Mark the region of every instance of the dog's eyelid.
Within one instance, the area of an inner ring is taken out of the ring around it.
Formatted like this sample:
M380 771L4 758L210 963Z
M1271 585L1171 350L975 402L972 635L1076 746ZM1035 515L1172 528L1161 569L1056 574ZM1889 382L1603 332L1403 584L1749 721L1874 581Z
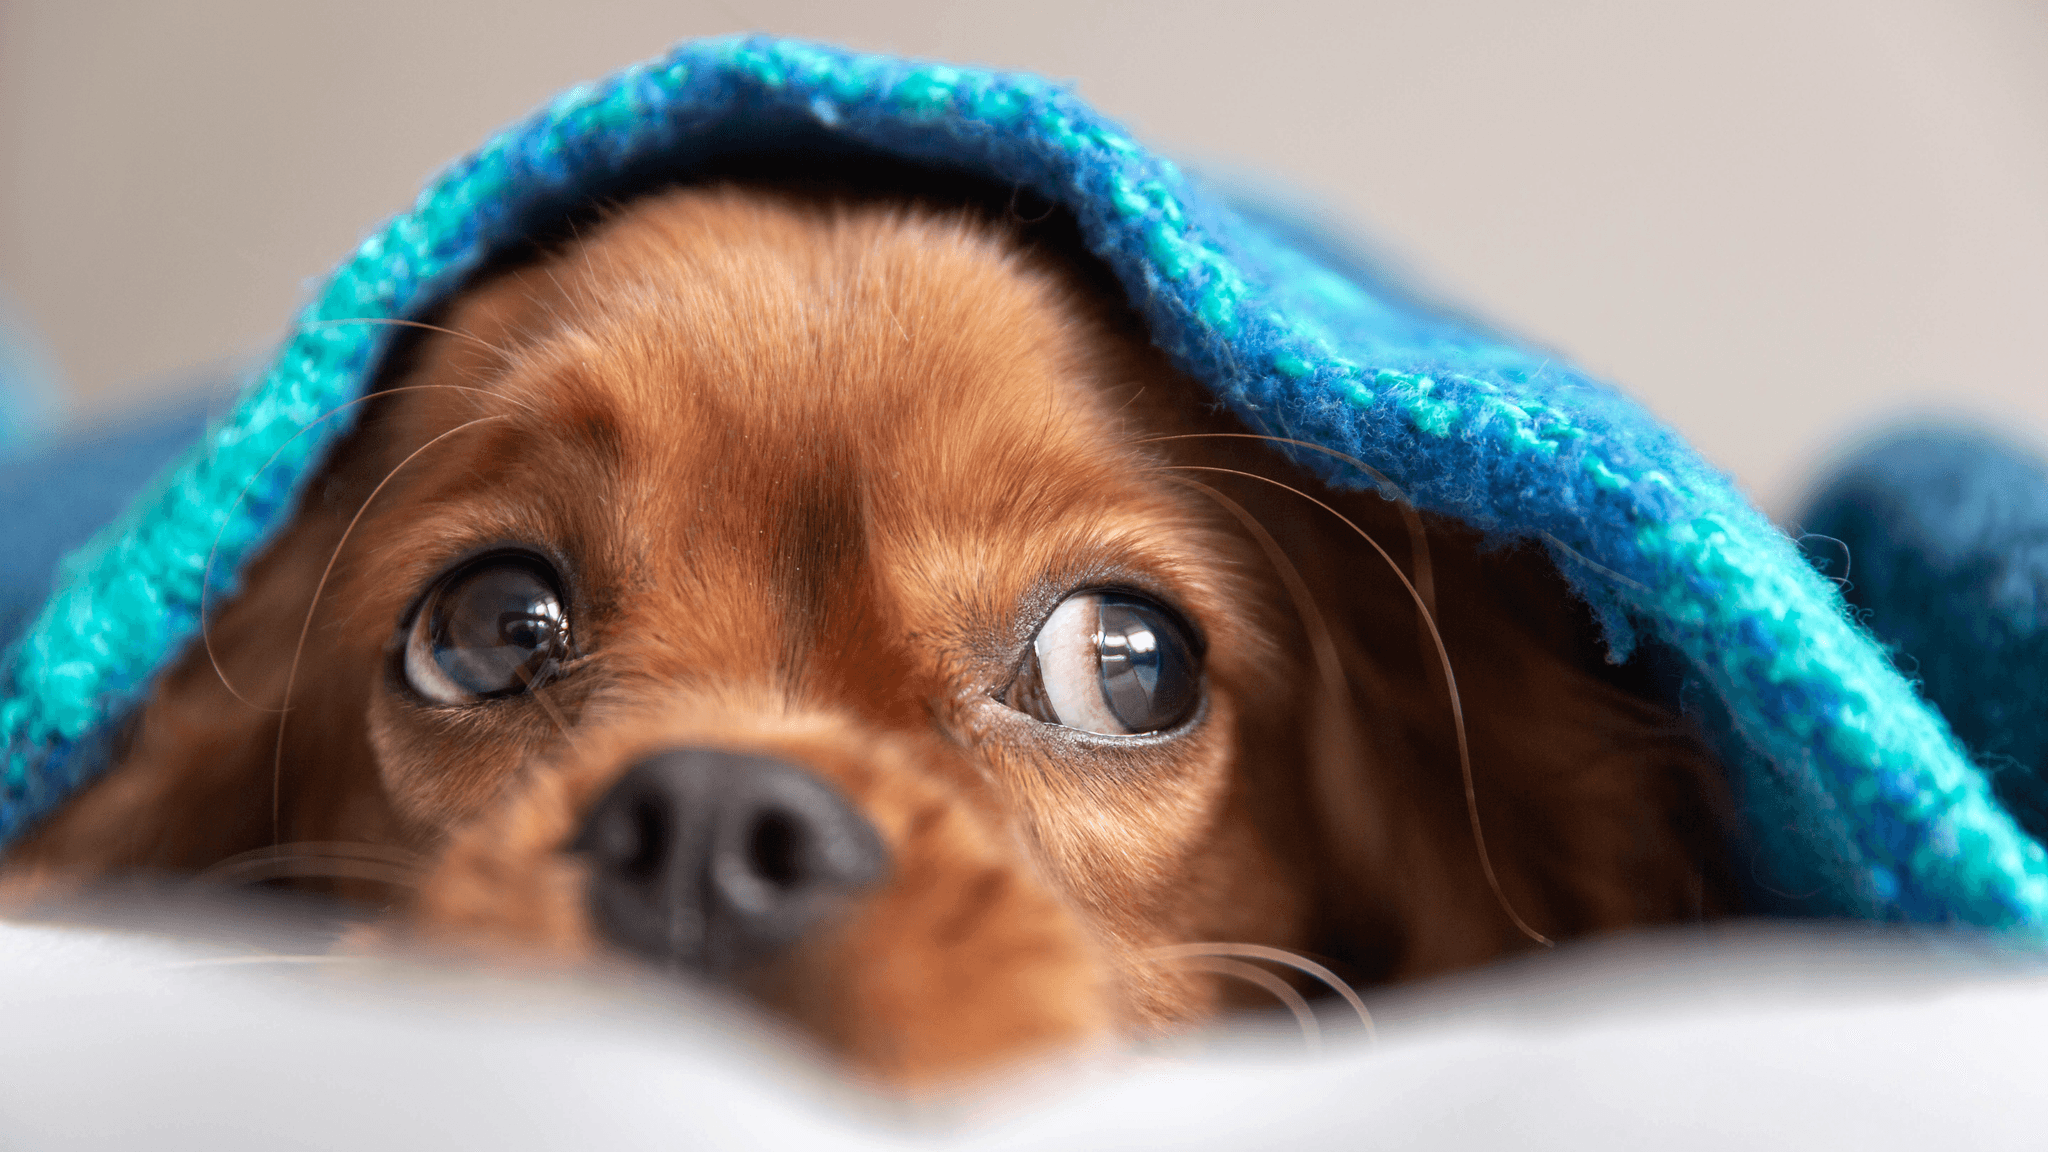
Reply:
M573 600L581 602L582 571L576 560L576 552L548 541L545 535L512 534L503 532L475 534L464 532L471 543L443 544L435 550L434 557L415 570L431 573L421 582L408 610L415 608L437 582L462 569L483 560L496 557L526 558L553 571L558 589Z
M1020 655L1059 606L1071 597L1084 593L1098 593L1133 596L1150 601L1165 609L1191 640L1197 657L1206 656L1209 649L1208 639L1195 614L1183 606L1186 598L1165 582L1136 569L1117 565L1101 570L1088 571L1059 579L1047 579L1040 582L1020 602L1015 634Z
M481 559L500 554L511 555L526 554L551 565L555 563L554 549L528 543L517 537L493 533L480 535L458 528L452 530L441 524L430 523L419 527L420 541L402 550L402 556L393 565L393 573L404 577L415 588L402 616L408 617L441 579Z
M1206 656L1208 648L1206 636L1189 612L1182 608L1175 597L1157 588L1112 584L1096 587L1089 590L1103 594L1133 597L1150 602L1156 608L1163 609L1184 634L1184 638L1189 641L1197 659Z

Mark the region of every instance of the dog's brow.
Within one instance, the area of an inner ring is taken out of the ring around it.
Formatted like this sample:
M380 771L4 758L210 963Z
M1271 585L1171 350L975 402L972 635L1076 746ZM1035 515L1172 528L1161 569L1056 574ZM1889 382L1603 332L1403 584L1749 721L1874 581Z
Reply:
M584 376L588 367L559 371L540 394L548 413L538 418L542 427L563 438L572 446L590 454L598 464L615 469L625 464L626 438L616 401L601 384Z
M832 618L858 607L850 601L866 583L859 576L868 558L865 516L858 490L857 470L843 463L826 464L794 479L780 508L770 515L780 542L774 558L774 582L786 605L784 667L796 669Z
M563 427L578 444L610 463L622 463L625 453L623 432L609 408L597 403L586 402L565 415Z

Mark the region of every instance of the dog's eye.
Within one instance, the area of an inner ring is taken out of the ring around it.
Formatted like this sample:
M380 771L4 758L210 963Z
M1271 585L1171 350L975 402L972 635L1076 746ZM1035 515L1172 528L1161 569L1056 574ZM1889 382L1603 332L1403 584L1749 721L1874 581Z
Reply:
M436 703L455 704L520 693L542 680L567 653L568 621L554 573L536 557L497 555L476 560L445 575L421 603L408 630L402 668L408 685L423 697Z
M1043 623L1005 700L1010 706L1044 721L1103 735L1133 735L1165 730L1185 720L1200 700L1197 652L1185 629L1168 610L1146 598L1122 592L1091 590L1069 595Z

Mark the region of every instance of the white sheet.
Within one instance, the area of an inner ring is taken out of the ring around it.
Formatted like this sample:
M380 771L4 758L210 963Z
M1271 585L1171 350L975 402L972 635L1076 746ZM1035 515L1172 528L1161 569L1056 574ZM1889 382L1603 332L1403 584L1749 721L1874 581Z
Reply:
M480 1149L875 1148L1511 1148L1515 1149L2048 1148L2048 965L1968 937L1812 928L1726 929L1606 942L1372 998L1380 1040L1336 1037L1318 1058L1269 1028L1211 1035L1207 1053L1034 1073L971 1103L914 1113L852 1093L771 1030L679 992L572 981L520 981L379 961L275 961L249 950L154 934L0 923L0 1149Z

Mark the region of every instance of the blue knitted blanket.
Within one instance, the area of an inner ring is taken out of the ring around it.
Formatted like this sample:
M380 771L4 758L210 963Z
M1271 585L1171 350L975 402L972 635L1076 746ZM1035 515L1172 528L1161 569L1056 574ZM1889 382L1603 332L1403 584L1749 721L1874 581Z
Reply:
M1458 518L1498 538L1539 541L1600 618L1615 659L1647 641L1679 657L1689 700L1728 764L1745 820L1738 871L1802 912L2048 930L2048 855L2015 821L1949 730L1796 547L1676 436L1623 396L1558 360L1419 302L1309 228L1239 204L1147 149L1063 88L1035 78L863 55L793 41L739 38L697 42L565 94L438 174L411 208L365 240L305 309L265 373L123 513L63 565L54 591L8 652L0 684L0 841L17 834L103 768L110 732L159 670L195 636L201 609L233 594L239 569L272 537L371 381L389 326L334 321L418 315L524 232L640 172L702 168L735 149L862 153L960 171L1064 205L1172 358L1257 428L1326 445L1367 462L1425 510ZM1339 486L1376 481L1317 453L1301 461Z

